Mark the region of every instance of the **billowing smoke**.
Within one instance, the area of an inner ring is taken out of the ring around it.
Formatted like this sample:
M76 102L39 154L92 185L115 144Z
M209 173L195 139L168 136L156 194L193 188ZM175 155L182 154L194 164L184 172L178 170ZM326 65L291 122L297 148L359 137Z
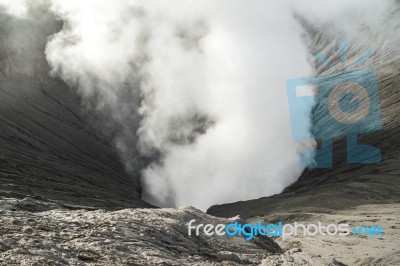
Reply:
M305 146L292 140L285 83L287 79L313 75L313 62L307 43L308 33L304 24L312 25L318 30L325 29L352 39L362 28L377 29L382 23L382 14L388 11L391 1L368 3L364 0L346 1L266 1L196 0L90 1L76 1L54 0L51 4L51 11L65 23L63 29L49 40L46 50L46 56L54 74L80 89L82 95L98 109L108 113L112 124L118 128L115 143L130 172L140 172L146 199L160 206L175 206L192 205L204 209L213 204L255 198L277 193L297 178L302 170L298 165L298 154ZM14 6L10 12L24 12Z
M142 156L157 159L142 171L145 198L159 205L170 206L194 205L204 209L212 204L263 196L279 192L299 175L297 152L298 146L292 139L291 135L285 85L286 79L311 74L306 47L301 39L302 29L291 12L287 3L269 4L258 0L251 5L238 1L233 5L227 1L167 1L120 2L94 1L83 5L79 3L55 2L54 10L66 23L65 29L54 37L47 45L47 57L54 71L66 80L78 84L85 95L100 94L99 106L114 110L110 113L122 123L131 123L130 119L135 119L137 110L141 118L139 128L129 127L125 135L118 135L117 142L120 150L139 149ZM126 88L140 92L140 102L126 102L120 92ZM126 138L138 137L136 145L126 146Z

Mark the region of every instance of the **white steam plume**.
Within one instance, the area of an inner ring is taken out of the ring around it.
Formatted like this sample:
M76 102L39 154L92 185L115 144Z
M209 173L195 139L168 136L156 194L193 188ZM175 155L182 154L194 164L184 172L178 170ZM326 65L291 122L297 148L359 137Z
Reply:
M102 96L102 104L114 110L113 114L119 116L124 109L118 96L119 88L129 83L132 90L140 90L142 99L140 106L136 106L143 117L137 132L139 138L138 147L125 147L132 149L140 148L141 153L151 157L155 151L161 154L159 159L143 170L142 175L146 198L159 205L194 205L204 209L212 204L263 196L279 192L299 175L297 151L298 146L291 137L285 82L288 78L312 74L307 59L308 55L306 47L301 39L302 29L291 12L287 2L272 4L260 0L250 4L238 0L233 4L229 1L150 1L120 2L96 1L82 3L59 1L54 4L54 10L68 23L66 29L54 37L47 46L47 57L55 72L59 73L65 80L77 82L88 96L98 91ZM129 133L136 134L135 127Z
M294 14L300 15L317 27L331 25L335 30L351 37L363 25L381 26L381 16L388 8L390 1L304 1L255 1L210 0L202 1L188 0L104 1L95 0L77 1L53 0L52 9L65 23L64 29L49 41L46 52L48 61L56 74L69 83L77 85L86 98L97 98L97 108L107 110L113 121L121 127L115 141L130 171L141 171L146 199L160 206L175 206L192 205L204 209L214 204L260 197L277 193L297 178L302 170L298 166L298 153L302 146L292 140L285 84L286 79L312 75L313 70L304 31ZM144 168L134 160L138 149L140 156L154 160Z

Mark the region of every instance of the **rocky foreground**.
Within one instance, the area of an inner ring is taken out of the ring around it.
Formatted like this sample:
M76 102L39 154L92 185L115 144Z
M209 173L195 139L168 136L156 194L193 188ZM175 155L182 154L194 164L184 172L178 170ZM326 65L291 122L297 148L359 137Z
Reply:
M34 199L27 198L23 200L5 199L0 200L0 265L7 265L335 265L334 259L326 260L316 255L309 255L298 248L291 248L283 250L269 238L260 238L248 241L241 237L215 236L188 236L187 222L196 218L196 223L229 224L233 219L216 218L191 207L179 209L128 209L117 211L91 210L68 210L51 203L38 201Z
M0 202L0 265L272 265L356 265L360 266L375 265L400 265L400 251L398 247L400 240L399 230L400 204L366 205L325 214L301 211L253 217L246 221L250 223L281 221L285 223L297 222L307 224L319 222L326 223L347 223L353 226L380 224L384 229L384 236L376 237L354 236L328 236L306 237L301 235L290 237L283 241L281 238L258 238L248 241L241 237L188 235L187 223L194 218L196 223L227 224L241 218L219 218L208 215L192 207L177 209L126 209L118 211L92 210L68 210L56 204L29 198L22 200L8 199L2 198Z

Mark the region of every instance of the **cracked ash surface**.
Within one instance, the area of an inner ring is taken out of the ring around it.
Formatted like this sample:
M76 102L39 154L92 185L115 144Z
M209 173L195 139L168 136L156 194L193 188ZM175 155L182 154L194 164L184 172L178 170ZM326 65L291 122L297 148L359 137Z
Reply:
M215 236L188 236L187 224L191 219L196 219L196 223L229 224L234 219L217 218L206 214L194 208L190 207L179 209L127 209L118 211L92 210L74 210L60 209L56 204L39 201L27 198L23 200L7 199L2 199L0 205L0 265L7 265L310 265L327 265L331 263L317 256L311 257L297 248L289 249L284 252L275 242L268 238L259 238L252 241L247 241L241 237ZM29 209L29 206L41 206L40 211Z

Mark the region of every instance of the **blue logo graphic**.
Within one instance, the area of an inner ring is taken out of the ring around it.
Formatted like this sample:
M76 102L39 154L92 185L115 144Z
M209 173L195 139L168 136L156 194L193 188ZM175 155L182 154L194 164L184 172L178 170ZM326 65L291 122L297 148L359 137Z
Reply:
M371 226L369 227L365 226L361 226L358 228L353 228L351 232L355 235L362 236L382 236L385 234L383 233L384 229L379 225L375 226Z
M293 236L297 236L301 234L305 236L315 236L319 235L324 236L333 236L337 235L342 236L348 236L351 234L358 236L384 236L384 230L380 225L372 226L363 226L351 228L349 224L340 223L338 224L331 223L326 225L319 222L312 224L305 224L294 222L294 224L283 224L281 220L276 223L271 223L263 224L264 221L259 221L255 224L245 223L247 224L242 224L236 221L227 225L223 224L205 224L191 225L197 221L193 219L188 222L188 234L190 237L193 233L197 236L199 236L201 231L207 236L217 235L222 236L226 235L231 237L242 236L248 241L249 241L258 236L281 237L283 241L288 237Z
M376 72L370 69L364 69L318 76L291 79L287 81L287 90L293 138L298 141L305 141L310 140L308 118L304 111L312 106L313 119L312 136L320 141L320 146L318 150L304 152L301 156L301 163L303 167L316 168L332 168L333 164L332 151L332 137L347 136L347 163L354 164L366 164L379 163L381 159L381 151L372 145L362 145L358 143L358 135L378 131L382 128ZM345 40L339 40L341 63L345 63L348 44ZM330 68L336 65L319 52L316 59ZM358 67L373 54L367 50L352 66ZM314 160L310 165L306 159L314 156ZM303 88L308 88L308 93L300 93Z

